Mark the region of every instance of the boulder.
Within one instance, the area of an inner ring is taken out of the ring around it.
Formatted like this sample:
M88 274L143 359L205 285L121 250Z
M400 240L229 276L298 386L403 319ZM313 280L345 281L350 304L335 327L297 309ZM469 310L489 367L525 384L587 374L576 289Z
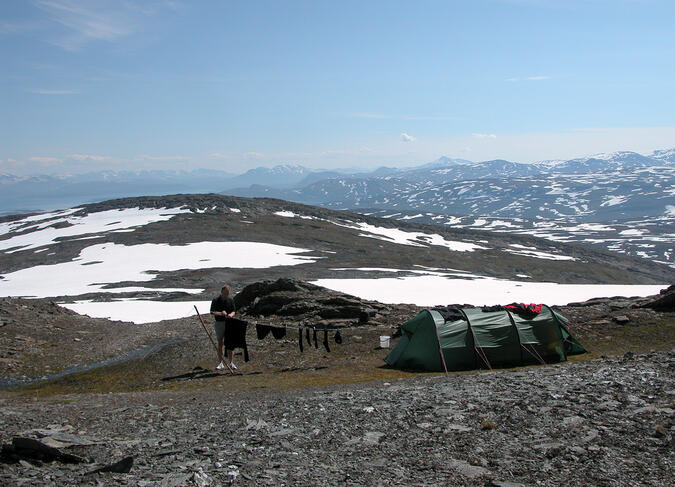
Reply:
M668 288L661 290L660 294L650 298L636 306L636 307L647 308L662 311L675 311L675 285L670 285Z

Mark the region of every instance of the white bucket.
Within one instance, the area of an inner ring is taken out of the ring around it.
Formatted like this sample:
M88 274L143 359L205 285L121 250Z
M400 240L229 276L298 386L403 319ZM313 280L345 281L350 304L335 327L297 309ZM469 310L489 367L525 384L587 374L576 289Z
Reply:
M389 348L390 344L390 336L380 336L380 348Z

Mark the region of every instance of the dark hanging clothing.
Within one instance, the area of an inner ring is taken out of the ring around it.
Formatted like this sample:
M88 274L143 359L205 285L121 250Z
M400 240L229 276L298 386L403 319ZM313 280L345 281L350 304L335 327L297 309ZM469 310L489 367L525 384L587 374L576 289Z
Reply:
M303 341L303 331L301 327L299 327L298 330L298 340L300 352L304 352Z
M342 343L342 337L340 331L336 331L334 338L335 343L340 344Z
M317 332L316 328L313 328L313 337L314 347L318 349L318 345Z
M483 307L482 310L484 312L489 312L506 310L513 313L517 314L524 318L533 318L539 314L543 308L541 304L512 303L504 306L498 305L487 307Z
M542 305L538 304L513 303L505 306L504 308L511 312L513 312L525 318L533 318L539 314L542 309Z
M230 297L223 299L220 295L211 301L210 313L225 311L228 314L232 312L236 311L234 302L232 298ZM227 317L223 316L215 316L215 321L226 321Z
M224 342L226 350L233 350L236 348L242 348L244 352L244 358L245 362L249 362L249 356L246 341L246 331L248 324L248 322L234 318L227 318L225 322L225 333Z
M274 338L277 340L284 338L286 334L286 328L284 327L271 327L271 332Z
M327 352L330 352L329 344L328 339L328 332L325 328L324 330L323 337L323 344Z
M484 312L489 312L502 311L506 309L504 306L499 305L496 305L492 306L485 306L481 308L481 311Z
M257 338L260 340L264 339L269 333L271 331L271 327L267 325L257 324L256 325L256 330Z
M263 339L271 332L274 338L278 340L286 336L286 327L279 327L270 325L256 324L256 333L259 340Z
M445 321L451 321L464 320L466 319L463 314L459 309L451 307L439 307L433 309L439 312Z
M308 346L312 347L312 344L310 336L310 329L309 327L305 327L305 336Z

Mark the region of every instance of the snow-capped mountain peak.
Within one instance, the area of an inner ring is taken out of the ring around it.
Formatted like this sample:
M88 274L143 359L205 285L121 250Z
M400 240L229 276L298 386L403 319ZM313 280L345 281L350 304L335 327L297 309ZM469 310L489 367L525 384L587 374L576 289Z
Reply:
M675 163L675 148L670 149L662 150L656 150L652 152L649 157L662 161L671 163Z

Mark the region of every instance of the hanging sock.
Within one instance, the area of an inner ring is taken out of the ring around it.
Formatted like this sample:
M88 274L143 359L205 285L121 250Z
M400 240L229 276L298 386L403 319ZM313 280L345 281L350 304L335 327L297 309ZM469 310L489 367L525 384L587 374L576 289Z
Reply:
M328 339L328 332L325 328L324 330L323 337L323 344L326 350L326 351L330 353L330 351Z
M340 331L338 330L335 334L334 339L335 343L340 344L342 343L342 337Z
M298 340L299 348L301 353L304 352L303 341L303 332L302 327L298 327Z
M276 340L278 340L286 336L286 328L285 326L283 327L271 327L271 331L273 336Z
M312 344L310 336L310 328L306 326L305 329L305 336L308 346L310 346L310 348Z
M257 338L260 340L264 339L268 334L270 332L271 328L270 326L260 324L256 324L256 330Z
M313 327L313 338L314 346L317 350L318 349L318 345L317 334L316 328Z

